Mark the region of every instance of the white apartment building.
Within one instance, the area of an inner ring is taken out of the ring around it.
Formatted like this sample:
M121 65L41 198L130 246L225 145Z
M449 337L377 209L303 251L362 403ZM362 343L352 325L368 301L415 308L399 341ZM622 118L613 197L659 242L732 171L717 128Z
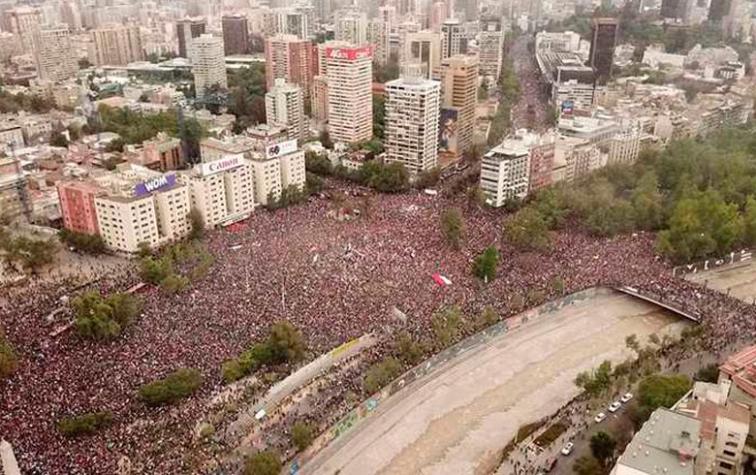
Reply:
M467 46L469 35L460 21L456 19L448 19L442 24L441 31L441 60L457 55L466 53L468 48Z
M250 154L261 147L258 141L248 137L237 135L225 138L222 140L211 137L204 139L200 142L200 154L202 163L207 163L222 159L230 155L245 155Z
M206 227L210 228L235 222L246 218L251 215L255 208L255 189L254 170L251 162L240 155L229 155L222 158L197 164L192 171L182 174L181 179L190 189L192 207L200 214Z
M552 86L552 101L558 113L565 112L572 112L564 109L570 104L572 110L591 111L597 103L598 94L604 89L602 86L595 86L592 84L581 82L575 79L572 79L565 82L555 82Z
M368 22L366 13L351 9L338 11L334 18L335 22L335 40L342 41L357 45L361 45L367 43Z
M437 166L438 148L438 132L440 108L440 82L409 76L386 83L387 100L385 121L386 125L385 137L386 161L402 163L410 173L414 174L429 170Z
M613 137L609 142L608 164L632 164L637 160L641 147L641 140L642 130L639 123L628 124Z
M493 20L481 20L481 30L478 35L479 45L479 50L480 74L486 76L492 76L496 82L501 71L504 39L505 32L502 27L502 22L500 18Z
M134 253L138 251L140 243L146 243L151 247L158 247L185 237L191 230L189 219L190 204L189 189L185 186L177 183L175 174L163 174L152 171L140 166L126 164L116 172L94 178L99 186L106 190L105 194L95 198L95 207L100 234L107 247L113 250L129 253Z
M404 38L404 43L401 48L400 55L400 64L421 64L425 73L425 77L429 79L435 79L438 77L441 60L441 38L440 33L426 30L414 33L407 33Z
M295 139L266 146L264 152L255 152L250 158L254 172L256 201L262 204L268 204L270 198L278 199L283 189L295 187L303 191L306 178L304 152L298 148Z
M304 100L301 87L291 84L287 84L284 79L279 78L275 80L275 85L271 90L267 92L265 97L266 111L266 123L273 126L281 126L286 128L288 139L302 141L306 139L308 134L308 122L304 112Z
M348 143L358 143L372 139L373 134L372 83L372 47L368 45L359 47L329 47L325 49L326 55L328 86L328 107L329 131L332 140Z
M526 197L529 189L530 155L528 148L519 143L511 141L506 141L492 149L483 157L481 165L480 187L489 205L493 207L502 207L508 199L522 199Z
M367 42L373 45L374 49L374 58L377 63L382 65L387 63L390 55L390 25L384 21L378 20L370 20L367 25Z
M78 69L77 57L74 53L71 43L70 32L67 26L56 27L44 29L38 32L36 39L38 46L35 52L35 57L39 79L57 82L61 82L76 76Z
M203 34L193 40L191 49L192 57L192 71L194 75L194 79L196 95L199 98L203 97L213 86L218 86L223 89L228 88L223 39L207 34Z

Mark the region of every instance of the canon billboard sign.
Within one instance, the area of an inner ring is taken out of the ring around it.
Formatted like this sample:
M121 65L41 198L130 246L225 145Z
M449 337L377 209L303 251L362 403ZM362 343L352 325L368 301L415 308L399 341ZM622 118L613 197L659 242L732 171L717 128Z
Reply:
M297 151L297 142L298 141L294 140L287 141L271 145L266 148L266 159L274 158L286 155L293 153Z
M352 61L353 60L372 57L372 46L366 46L355 48L346 48L348 47L337 48L331 47L326 49L326 57L332 59L344 59Z
M202 176L207 176L237 168L243 164L243 159L241 155L235 155L233 156L228 156L221 159L200 164L200 172Z

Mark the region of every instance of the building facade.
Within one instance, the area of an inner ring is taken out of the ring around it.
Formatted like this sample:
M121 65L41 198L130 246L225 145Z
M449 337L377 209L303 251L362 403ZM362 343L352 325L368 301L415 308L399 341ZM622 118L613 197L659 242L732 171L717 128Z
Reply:
M369 45L359 47L329 47L325 49L327 67L328 85L328 110L329 132L332 140L347 143L358 143L372 139L373 134L372 85L372 49Z
M302 90L305 100L309 100L311 92L312 82L317 65L317 60L312 43L308 40L304 40L292 35L277 35L266 39L265 43L266 71L266 83L269 90L274 87L276 79L284 79L287 83L299 86Z
M249 53L249 40L248 21L246 17L242 15L225 15L222 19L222 24L224 48L226 55L243 55Z
M140 32L137 26L110 25L91 31L92 40L94 44L95 54L95 61L98 66L103 65L126 65L133 62L139 61L143 61L145 57L142 45Z
M178 56L189 59L190 57L190 48L193 40L206 32L206 20L202 18L188 18L177 21L176 25L176 34L178 42Z
M267 92L265 96L266 112L266 121L269 125L278 126L282 126L286 128L288 138L292 140L303 141L308 137L308 122L304 112L304 96L300 87L292 84L286 84L283 79L277 79L274 87Z
M92 183L81 181L60 181L56 186L59 198L64 227L69 230L79 233L94 235L98 235L99 231L95 203L95 198L99 195L103 193L102 189Z
M386 162L401 162L410 173L417 174L437 167L438 147L438 132L440 109L440 82L417 77L408 76L386 83L386 91L387 97L385 119L386 127L385 136Z
M528 149L520 144L510 143L505 142L489 151L483 158L481 163L480 188L488 204L493 207L502 207L508 200L517 199L522 199L527 196L529 187L530 157Z
M589 58L589 65L594 69L598 84L602 85L606 85L612 75L612 71L618 23L616 19L612 18L594 18L592 25L592 37Z
M478 59L473 56L456 55L442 60L440 77L442 95L441 108L441 138L440 149L454 159L458 159L472 148L475 123L475 111L477 100L478 76Z
M200 98L206 95L214 86L223 89L227 89L227 75L224 57L223 40L208 34L204 34L192 41L192 70L194 77L196 96Z
M70 32L67 26L48 28L39 31L37 35L37 43L39 47L36 49L35 56L37 67L38 79L59 82L75 77L78 71L78 64L77 57L72 48L70 36Z

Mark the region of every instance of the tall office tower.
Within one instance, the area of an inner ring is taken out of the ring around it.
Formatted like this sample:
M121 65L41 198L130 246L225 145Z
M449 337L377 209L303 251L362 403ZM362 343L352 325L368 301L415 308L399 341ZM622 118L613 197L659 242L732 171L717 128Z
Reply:
M333 9L333 0L314 0L315 14L320 23L330 23L330 20Z
M372 139L373 134L372 107L372 48L368 46L327 47L325 51L327 67L328 87L328 106L329 130L331 139L338 142L351 143L358 143Z
M367 25L367 42L373 45L374 49L374 55L375 61L379 64L387 64L390 52L390 48L389 39L390 41L389 25L380 20L370 20Z
M449 17L449 12L447 3L443 1L436 1L431 5L431 9L429 19L429 27L432 31L436 32L440 32L443 24Z
M379 7L379 13L378 18L389 26L389 33L396 33L397 23L397 16L396 7L392 5L386 5Z
M196 96L200 98L206 95L213 86L217 86L223 89L228 89L223 42L221 38L215 37L209 34L202 34L197 38L193 39L191 48L192 54L192 70L194 77Z
M275 20L275 30L276 34L283 34L294 35L301 39L305 40L310 39L313 26L311 23L310 12L299 10L292 8L279 8L274 10Z
M206 32L206 20L203 18L187 18L178 21L176 24L176 35L178 39L178 55L183 58L190 58L190 47L193 40Z
M424 79L417 71L386 83L386 92L387 96L385 121L386 125L386 162L401 162L410 173L416 174L436 167L438 154L438 131L440 107L440 82Z
M722 22L725 17L729 14L731 7L732 0L711 0L709 8L708 20L711 22L718 23Z
M479 44L480 74L486 76L493 76L495 82L500 75L503 51L504 35L501 18L480 19Z
M421 67L425 78L430 79L438 77L441 60L441 38L439 33L427 30L415 33L408 33L405 37L401 59L401 64L416 64Z
M224 15L222 18L223 42L226 55L239 55L248 53L249 43L248 21L245 15Z
M299 86L291 84L287 84L284 79L276 79L274 87L267 92L265 97L266 111L266 120L267 124L275 126L281 126L287 128L287 135L288 139L293 140L304 141L307 137L307 119L304 112L304 98L302 90Z
M478 13L479 7L478 0L457 0L455 3L456 12L462 15L466 21L476 21L478 18ZM531 5L538 3L538 0L532 0Z
M474 56L454 55L441 61L441 86L442 92L440 130L440 151L452 159L458 159L472 148L475 122L475 109L476 105L479 69L478 59Z
M338 41L345 41L357 45L361 45L367 42L367 30L368 24L367 17L364 12L349 9L339 11L335 19L335 39Z
M77 1L65 1L60 6L62 21L69 26L70 30L74 31L78 31L83 28L81 10L81 9Z
M441 31L441 58L442 60L455 55L462 54L466 54L468 50L468 42L469 36L465 30L464 26L456 19L448 19L442 24Z
M77 55L73 51L71 42L70 33L68 26L59 26L46 29L39 31L36 42L38 46L35 57L39 79L53 81L62 81L76 76L78 69Z
M42 22L42 13L40 9L26 6L18 6L4 12L4 25L6 30L19 36L23 51L31 53L35 51L35 35L40 29Z
M313 77L311 97L311 113L312 117L318 124L322 124L328 121L328 80L326 75L318 75Z
M312 79L315 74L315 68L316 60L312 43L307 40L303 40L293 35L276 35L265 40L266 80L267 88L271 89L275 84L276 79L283 79L288 83L297 85L301 88L306 101L309 100Z
M593 18L592 37L589 59L589 64L594 70L599 85L606 85L611 77L618 22L615 18Z
M107 25L92 31L91 36L94 44L96 65L124 65L134 62L144 60L145 57L141 41L140 31L138 26L127 26L112 24L114 25Z

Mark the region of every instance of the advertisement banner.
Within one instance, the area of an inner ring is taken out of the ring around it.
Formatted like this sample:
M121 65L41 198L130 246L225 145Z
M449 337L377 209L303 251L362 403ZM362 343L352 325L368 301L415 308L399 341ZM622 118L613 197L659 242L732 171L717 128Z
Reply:
M458 132L457 127L458 113L457 109L441 109L439 129L439 152L456 152L458 147L457 142L458 139L457 134Z
M136 197L145 195L153 192L172 187L176 184L176 174L171 174L169 175L164 175L139 183L135 185L133 193Z
M570 100L566 100L562 102L561 107L561 112L564 114L569 114L573 113L574 109L574 101Z
M243 159L242 155L232 155L221 159L200 164L200 173L203 177L230 170L237 168L243 164Z
M271 145L266 148L266 158L274 158L286 155L293 153L297 151L297 142L298 141L294 140L287 141Z
M344 47L340 48L336 48L332 47L326 48L326 57L332 59L346 59L351 61L353 60L372 57L372 46L368 45L368 46L353 48Z

